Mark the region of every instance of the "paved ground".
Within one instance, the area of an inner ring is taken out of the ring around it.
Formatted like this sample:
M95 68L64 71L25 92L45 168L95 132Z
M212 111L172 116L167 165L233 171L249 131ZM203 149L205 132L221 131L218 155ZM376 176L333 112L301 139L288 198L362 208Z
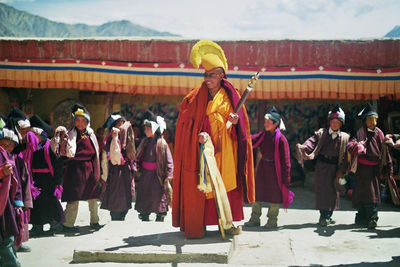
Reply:
M80 228L80 234L61 234L49 237L33 238L27 243L33 250L29 253L19 253L19 259L23 266L41 267L68 266L221 266L222 264L204 262L222 262L230 256L229 266L242 266L246 265L267 266L400 266L400 208L385 203L380 206L378 228L374 230L356 228L353 224L355 211L351 209L351 202L342 197L340 210L335 212L336 225L323 228L316 225L319 215L314 209L314 193L307 188L292 188L296 194L294 202L288 212L280 211L278 224L281 226L275 231L267 231L260 227L252 228L243 228L243 234L234 239L221 240L216 228L212 227L204 239L185 239L182 233L171 226L171 218L169 214L164 223L154 222L142 222L138 220L136 211L130 210L125 222L111 222L107 211L100 210L100 223L106 225L98 231L92 231L88 226L89 217L87 203L81 201L77 224ZM106 253L106 257L118 260L124 257L129 260L129 254L135 254L135 260L144 259L144 261L169 261L169 263L136 264L128 263L72 263L74 250L81 251ZM245 206L245 219L250 218L251 206ZM266 207L263 211L262 224L266 223ZM173 258L177 255L190 255L189 258ZM190 260L204 263L176 263Z

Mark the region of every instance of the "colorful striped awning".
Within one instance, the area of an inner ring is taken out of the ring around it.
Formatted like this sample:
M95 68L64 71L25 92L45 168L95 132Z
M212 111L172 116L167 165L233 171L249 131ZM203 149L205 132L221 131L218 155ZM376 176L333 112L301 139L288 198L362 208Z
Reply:
M74 59L58 60L0 59L0 87L46 89L73 89L130 94L157 95L185 95L193 88L200 85L203 80L203 70L194 69L191 65L179 64L168 64L78 60ZM396 100L400 100L400 68L368 70L362 69L353 69L325 66L272 68L264 67L259 69L234 66L228 72L228 79L237 89L245 89L249 79L256 71L260 71L260 79L250 97L254 99L330 99L353 100L370 100L385 97Z

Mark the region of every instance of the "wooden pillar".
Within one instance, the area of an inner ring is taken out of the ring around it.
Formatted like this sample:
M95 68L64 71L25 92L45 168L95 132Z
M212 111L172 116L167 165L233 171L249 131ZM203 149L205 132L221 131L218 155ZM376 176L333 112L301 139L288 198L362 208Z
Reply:
M107 92L106 103L105 114L105 119L104 117L105 121L108 117L113 111L113 105L114 93L110 92L108 94Z
M258 104L257 115L258 128L257 126L258 131L262 131L264 128L264 118L265 112L268 102L267 100L260 100Z

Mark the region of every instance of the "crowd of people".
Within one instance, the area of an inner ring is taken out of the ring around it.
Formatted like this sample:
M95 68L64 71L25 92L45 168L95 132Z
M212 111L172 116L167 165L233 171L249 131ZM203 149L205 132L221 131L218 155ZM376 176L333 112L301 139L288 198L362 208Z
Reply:
M136 193L136 208L142 221L149 221L149 214L153 212L157 214L156 221L163 221L171 201L170 197L173 168L173 161L169 146L162 136L166 126L164 119L159 116L155 117L150 110L144 125L146 135L136 150L134 130L131 123L117 112L111 114L104 124L107 135L99 142L94 132L90 127L90 114L84 106L77 104L72 107L73 127L67 130L64 126L58 126L55 130L37 115L27 118L23 112L17 108L12 108L7 116L1 116L0 125L0 188L1 192L0 207L0 266L19 266L15 253L31 251L29 247L23 244L30 237L47 236L57 232L76 233L80 231L75 225L80 201L87 201L90 213L90 227L95 230L100 230L98 211L99 200L101 200L101 209L109 210L111 220L124 220L127 213L132 207L133 198ZM141 182L134 186L134 175L138 175ZM48 231L43 230L46 224L51 225ZM101 159L103 155L106 164L102 164ZM60 202L66 202L65 210ZM33 225L29 231L29 224Z
M207 225L219 225L222 234L236 235L241 233L241 227L233 224L244 219L243 207L244 203L253 203L251 216L244 226L249 227L259 226L263 202L268 203L267 222L263 227L271 229L277 228L280 205L286 210L296 196L289 189L291 181L291 169L289 144L284 134L285 126L279 111L273 106L264 115L264 131L251 135L245 106L235 113L241 95L226 78L227 62L223 50L214 42L202 40L193 47L190 57L194 68L202 65L205 70L204 81L198 88L194 88L182 101L175 131L175 143L171 142L171 134L164 119L148 111L143 125L133 125L118 112L112 113L104 123L105 135L90 128L90 114L83 105L77 104L72 107L73 128L67 130L64 126L52 127L37 115L27 118L19 108L12 108L7 116L0 117L0 266L19 266L15 252L31 251L24 243L30 237L41 236L57 232L80 232L75 225L80 201L87 201L90 213L89 226L97 231L103 226L99 223L98 208L109 210L111 220L124 221L135 197L135 208L141 221L150 221L150 213L155 213L157 222L163 222L168 210L172 205L172 225L180 228L187 238L204 237ZM339 209L339 179L349 173L354 173L353 207L357 210L354 223L372 229L377 226L380 197L380 179L392 178L393 168L388 146L400 150L400 134L385 134L377 127L378 112L368 103L359 114L363 124L354 137L340 130L345 122L345 114L340 106L334 106L328 115L329 127L319 129L305 143L296 145L296 158L302 166L305 160L316 160L315 173L315 206L320 214L319 225L323 227L336 223L332 217L334 210ZM259 147L260 156L255 170L252 151ZM145 137L139 140L137 134L139 126L144 128ZM44 231L44 224L50 224L50 230ZM65 210L60 202L66 202ZM233 126L227 128L228 120Z

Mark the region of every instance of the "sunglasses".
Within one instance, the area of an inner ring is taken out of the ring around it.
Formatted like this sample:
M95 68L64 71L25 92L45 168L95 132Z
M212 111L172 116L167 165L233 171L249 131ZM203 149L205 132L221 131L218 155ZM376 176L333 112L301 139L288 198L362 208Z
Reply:
M218 74L216 73L204 73L204 78L213 78L217 77Z

